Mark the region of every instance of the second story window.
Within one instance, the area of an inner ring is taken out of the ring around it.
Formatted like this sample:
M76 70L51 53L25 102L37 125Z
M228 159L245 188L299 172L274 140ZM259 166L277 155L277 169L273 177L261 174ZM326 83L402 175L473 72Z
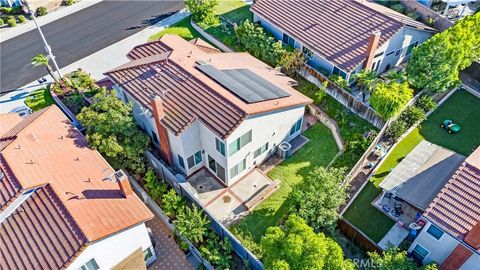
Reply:
M443 233L439 228L432 224L427 230L428 235L429 234L433 237L438 240L442 237Z
M229 145L229 156L233 155L246 145L252 141L252 130L250 130L244 134L231 143Z
M97 263L93 257L92 259L91 259L79 268L77 269L80 270L95 270L100 269Z
M304 46L303 45L302 51L306 58L308 59L312 59L314 56L314 55L313 51Z
M216 148L216 150L224 156L225 156L225 144L217 138L215 138Z
M193 155L189 157L188 157L187 161L189 169L190 169L195 166L202 162L202 154L200 150Z

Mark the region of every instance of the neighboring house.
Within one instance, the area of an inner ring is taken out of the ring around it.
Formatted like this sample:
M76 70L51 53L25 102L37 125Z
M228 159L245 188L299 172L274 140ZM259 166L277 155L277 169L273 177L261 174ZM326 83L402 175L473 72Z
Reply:
M479 269L480 263L480 146L464 161L429 205L422 217L426 224L411 246L409 250L413 257L424 263L436 262L440 265L440 269L453 269L470 270Z
M145 222L153 218L152 213L133 192L126 174L121 171L115 171L97 151L90 149L84 137L58 108L54 105L22 118L15 114L0 114L0 269L146 269L145 260L149 263L156 258Z
M21 5L20 0L0 0L0 5L3 7L12 7L19 6Z
M476 0L440 0L445 4L445 8L440 12L441 14L449 19L456 19L465 17L465 16L474 14L477 8L478 8L478 4L474 4L478 1ZM425 6L430 7L432 6L433 0L416 0L420 3ZM440 1L435 1L438 2Z
M131 62L105 73L114 83L117 94L125 103L134 102L134 116L139 124L151 137L152 143L159 148L162 159L188 176L203 168L207 168L218 179L225 185L231 185L276 151L277 146L284 141L290 141L301 133L305 105L313 101L291 88L295 81L255 58L247 53L222 53L207 43L200 40L187 41L176 35L165 35L158 41L147 43L136 47L128 53Z
M432 36L436 30L388 8L378 4L365 1L344 0L328 1L315 1L303 0L291 1L257 0L251 9L254 14L254 21L259 23L277 39L282 41L286 45L296 48L305 54L308 64L318 70L325 75L336 74L350 82L354 81L351 75L365 69L381 73L398 65L408 59L414 48Z

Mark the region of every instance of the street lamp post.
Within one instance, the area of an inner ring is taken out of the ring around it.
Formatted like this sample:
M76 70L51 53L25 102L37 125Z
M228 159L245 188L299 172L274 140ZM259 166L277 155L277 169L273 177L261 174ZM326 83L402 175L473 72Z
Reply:
M45 46L45 50L47 53L49 59L51 59L58 74L61 79L63 77L61 72L56 61L50 46L49 45L37 21L33 11L30 8L28 4L25 0L24 0L20 2L22 3L21 4L25 12L25 13L30 14L38 30L43 42Z

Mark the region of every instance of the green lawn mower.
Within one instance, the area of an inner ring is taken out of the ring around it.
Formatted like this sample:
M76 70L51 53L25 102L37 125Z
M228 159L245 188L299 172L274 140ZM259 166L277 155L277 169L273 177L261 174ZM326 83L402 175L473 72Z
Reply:
M458 133L461 129L461 127L457 124L455 123L451 120L444 120L440 127L446 129L450 134L454 133Z

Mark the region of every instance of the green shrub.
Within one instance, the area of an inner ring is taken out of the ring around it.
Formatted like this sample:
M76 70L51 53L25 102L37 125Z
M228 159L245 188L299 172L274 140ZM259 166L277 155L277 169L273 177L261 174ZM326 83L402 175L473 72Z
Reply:
M9 15L11 16L8 16L8 20L16 20L14 16L13 15Z
M407 126L405 122L397 120L390 124L385 133L386 135L390 137L394 140L396 140L407 130Z
M191 13L195 21L201 24L206 27L219 24L219 17L215 15L215 8L218 4L218 0L185 0L185 4L187 8Z
M4 20L0 18L0 26L3 26L4 24Z
M421 16L420 15L419 13L412 11L410 13L409 11L406 15L411 18L415 20L419 20Z
M335 74L331 74L328 78L329 79L334 83L340 87L348 91L349 90L349 86L347 81L342 77L339 75Z
M75 2L75 0L66 0L65 3L67 6L70 6L74 4Z
M145 183L144 187L147 189L148 193L153 200L156 200L160 198L167 192L167 184L162 181L158 181L157 177L153 169L149 168L146 173L144 179Z
M163 194L162 199L161 197L162 205L162 209L164 210L165 214L171 218L173 218L177 216L180 210L185 204L181 197L178 195L174 189L170 189L167 193Z
M10 27L15 27L16 25L16 20L14 19L8 19L7 22Z
M398 4L391 5L390 8L400 13L404 13L406 8L404 4L400 3L396 3Z
M18 18L21 23L22 23L26 22L26 19L24 15L19 15Z
M399 115L399 120L405 122L405 123L407 127L408 128L424 120L425 120L425 112L421 109L415 106L411 106L407 108Z
M48 12L46 8L42 6L40 7L38 7L36 11L37 16L43 16L47 14L48 14Z
M1 7L0 10L2 14L12 14L13 8L11 7Z
M202 244L199 249L202 256L204 258L215 266L216 269L231 269L233 261L232 252L233 251L232 246L227 237L222 240L220 238L214 231L210 231L207 235L207 239L206 243Z
M208 226L210 222L201 209L199 210L194 204L192 208L185 205L180 210L175 221L175 226L179 233L194 243L198 243L203 241L203 239L207 232Z
M422 95L424 96L419 97L415 103L415 106L421 109L426 113L434 109L437 105L436 103L431 96L427 95Z
M425 23L429 26L433 27L435 23L436 20L434 18L428 17L425 19Z

